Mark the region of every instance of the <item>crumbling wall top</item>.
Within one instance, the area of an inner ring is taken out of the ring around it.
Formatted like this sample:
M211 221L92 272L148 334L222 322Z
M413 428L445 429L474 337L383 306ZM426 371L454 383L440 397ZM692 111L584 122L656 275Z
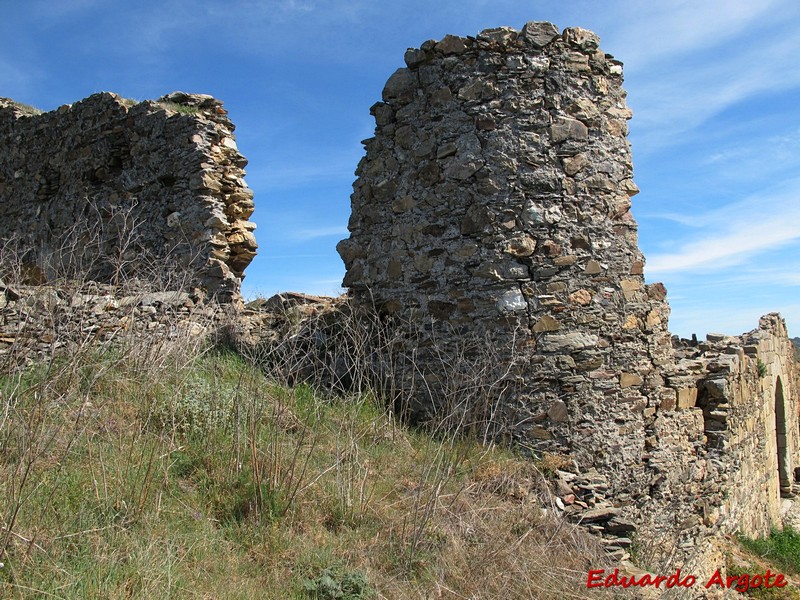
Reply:
M159 279L159 285L196 289L222 300L238 299L244 270L255 255L254 223L247 220L253 211L253 194L242 178L247 160L239 153L233 136L234 127L220 101L208 95L175 92L153 101L135 102L105 91L45 114L5 98L0 103L0 239L9 240L4 248L7 258L13 253L30 281L44 281L67 274L114 283L126 278Z

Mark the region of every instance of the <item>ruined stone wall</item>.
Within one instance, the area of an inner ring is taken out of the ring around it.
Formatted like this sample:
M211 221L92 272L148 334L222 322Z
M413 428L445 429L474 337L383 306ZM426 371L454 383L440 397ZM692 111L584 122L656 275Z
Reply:
M158 291L122 289L118 286L93 282L60 282L56 285L6 285L0 279L0 373L9 373L33 363L45 363L54 356L73 356L76 349L85 351L98 343L126 342L134 345L146 339L168 340L198 338L218 339L232 320L238 316L236 305L203 302L181 290Z
M787 335L785 323L778 314L762 316L757 329L738 337L711 334L705 343L680 349L683 364L694 361L697 395L689 403L702 411L709 472L704 497L710 522L726 533L740 532L752 537L764 536L781 523L781 496L792 493L795 482L795 468L800 465L800 430L798 426L798 367L794 357L794 348Z
M245 268L255 255L254 224L247 220L253 211L252 193L242 179L246 159L238 152L233 135L234 128L220 102L208 96L176 92L158 100L135 103L106 92L40 115L6 99L0 99L0 238L3 242L4 265L20 264L23 278L36 283L63 276L85 276L98 281L116 283L129 279L158 280L163 287L198 288L223 300L237 299Z
M701 579L724 562L713 541L726 532L768 535L770 525L780 526L778 481L789 488L798 459L797 376L785 327L778 316L765 317L757 331L735 340L675 351L667 328L669 311L663 285L643 283L644 259L637 245L637 226L629 211L637 187L633 182L621 64L599 49L596 35L576 27L559 32L552 24L533 22L518 31L498 27L467 38L449 36L406 51L406 66L389 77L381 100L370 109L377 123L357 170L348 238L337 245L347 270L344 281L357 308L376 309L405 334L404 360L397 360L393 383L411 397L418 417L447 412L448 383L477 364L481 344L496 350L488 375L502 378L485 424L490 431L513 436L520 446L536 453L555 452L574 461L558 475L555 487L563 513L601 535L618 558L627 558L631 530L640 530L639 558L664 568L688 567ZM786 424L776 426L776 397Z
M463 335L486 336L489 342L504 349L514 384L500 401L496 420L533 450L568 453L581 463L607 472L614 492L641 496L646 436L659 406L674 407L675 394L658 375L658 364L671 360L664 287L643 284L644 259L637 246L637 226L629 211L635 192L626 120L632 115L625 103L620 63L598 49L598 37L577 27L560 32L550 23L528 23L520 33L507 27L484 31L475 38L446 37L406 52L407 67L394 72L383 90L383 100L372 107L377 129L356 172L349 237L337 246L348 270L344 282L358 305L371 305L405 323L413 323L408 348L415 356L406 376L423 378L413 389L432 391L417 398L422 411L435 409L442 353L452 352Z

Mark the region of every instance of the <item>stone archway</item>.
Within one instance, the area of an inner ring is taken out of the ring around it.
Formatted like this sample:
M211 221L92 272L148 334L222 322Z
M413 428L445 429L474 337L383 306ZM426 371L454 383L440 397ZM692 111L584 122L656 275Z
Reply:
M792 490L792 479L790 475L790 463L788 453L787 425L783 385L779 376L776 381L775 390L775 423L779 487L781 495L791 494Z

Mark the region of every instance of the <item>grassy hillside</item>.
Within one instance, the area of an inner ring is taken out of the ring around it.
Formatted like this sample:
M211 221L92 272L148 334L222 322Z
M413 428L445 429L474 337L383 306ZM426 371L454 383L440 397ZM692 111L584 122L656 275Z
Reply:
M554 517L539 464L458 436L408 429L397 422L371 394L343 397L323 394L305 385L291 388L277 384L233 353L186 340L169 342L155 338L115 347L86 343L69 354L0 378L0 482L2 530L0 534L0 597L14 598L584 598L586 570L608 566L594 539Z

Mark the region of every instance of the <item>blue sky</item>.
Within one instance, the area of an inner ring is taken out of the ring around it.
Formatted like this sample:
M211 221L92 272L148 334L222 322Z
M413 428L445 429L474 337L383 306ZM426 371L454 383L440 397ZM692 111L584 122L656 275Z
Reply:
M672 308L671 330L683 336L710 331L737 334L755 327L760 314L777 310L787 319L791 336L800 336L800 4L797 0L526 1L486 0L383 2L376 0L138 0L0 0L0 94L48 111L102 90L137 99L155 98L175 90L212 94L224 101L237 128L237 144L250 161L247 179L255 194L260 253L248 269L244 292L250 297L289 290L336 295L345 269L333 247L346 233L353 172L363 152L359 141L372 135L373 121L368 112L391 73L403 64L404 49L447 34L473 35L485 28L508 25L519 29L530 20L548 20L560 27L581 26L600 34L603 49L624 62L636 179L641 190L632 207L640 226L640 244L648 259L646 278L666 283Z

